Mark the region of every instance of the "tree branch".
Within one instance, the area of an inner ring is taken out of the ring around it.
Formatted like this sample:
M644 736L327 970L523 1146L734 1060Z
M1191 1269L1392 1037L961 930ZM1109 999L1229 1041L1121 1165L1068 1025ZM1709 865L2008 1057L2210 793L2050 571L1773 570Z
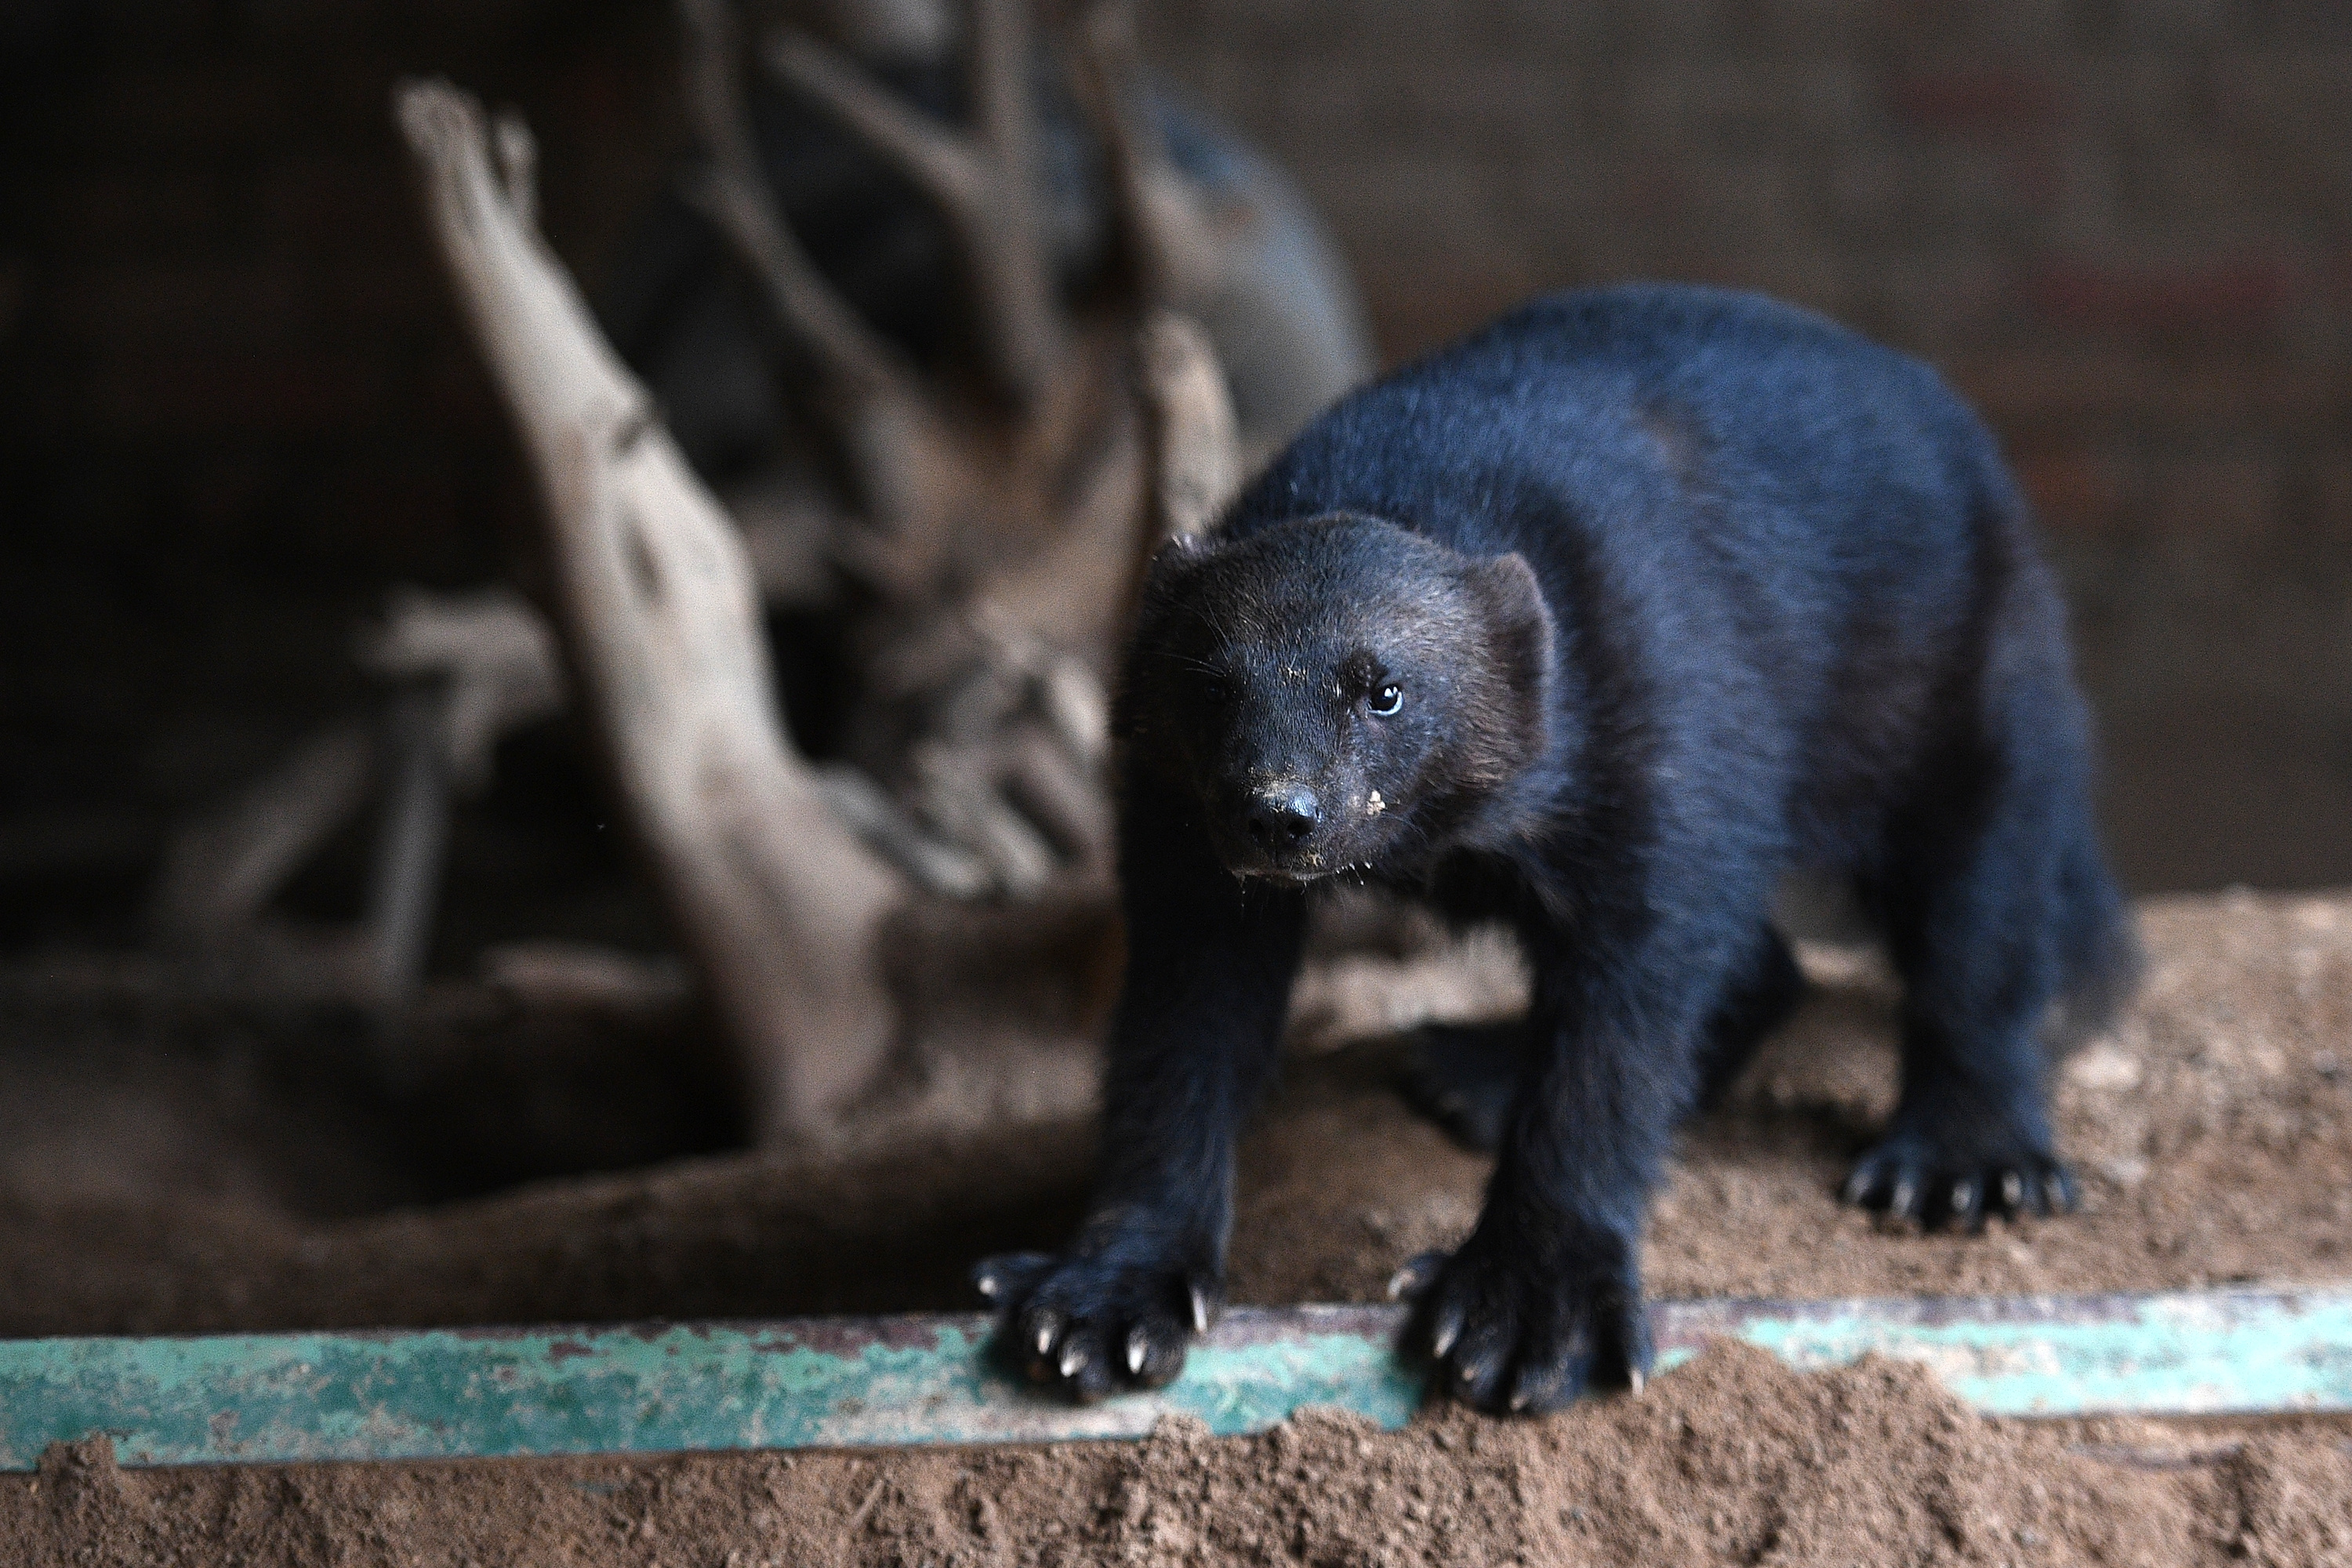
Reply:
M1161 310L1147 321L1137 335L1139 387L1144 403L1152 458L1151 517L1142 542L1146 556L1167 538L1195 533L1209 526L1239 489L1243 476L1238 430L1225 378L1206 332L1190 318Z
M835 396L861 410L877 397L911 395L911 377L892 350L828 284L790 232L768 191L740 86L738 38L728 0L677 0L683 36L683 74L687 107L712 166L685 194L725 235L747 271L760 283L779 327L812 360Z
M1109 179L1115 249L1130 274L1133 287L1145 305L1163 305L1201 298L1212 289L1223 267L1224 247L1191 188L1172 166L1159 135L1140 122L1135 108L1142 76L1135 44L1131 0L1094 0L1074 18L1072 47L1077 107L1105 154Z
M870 82L856 66L813 39L787 28L772 35L761 58L782 84L805 97L917 185L936 205L948 226L965 280L984 363L997 389L1016 404L1025 404L1060 363L1066 340L1038 212L1035 107L1027 79L1029 52L1024 0L971 0L970 55L976 134L967 135L927 122Z

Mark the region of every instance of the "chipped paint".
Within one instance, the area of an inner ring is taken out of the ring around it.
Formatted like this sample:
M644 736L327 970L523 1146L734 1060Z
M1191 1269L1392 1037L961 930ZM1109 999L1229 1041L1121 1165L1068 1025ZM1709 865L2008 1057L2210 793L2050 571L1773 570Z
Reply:
M47 1444L106 1433L124 1464L477 1457L1134 1437L1171 1412L1195 1415L1222 1435L1262 1430L1305 1405L1343 1405L1391 1428L1405 1423L1422 1395L1417 1371L1391 1352L1404 1310L1363 1306L1230 1310L1192 1350L1183 1375L1166 1388L1079 1407L1008 1379L984 1352L990 1321L979 1316L802 1320L776 1322L0 1342L0 1468L31 1469ZM1707 1300L1654 1303L1649 1310L1660 1372L1686 1361L1712 1336L1739 1337L1807 1370L1846 1364L1869 1352L1927 1363L1958 1396L1990 1413L2013 1415L2352 1411L2352 1288L2133 1295L1809 1301Z

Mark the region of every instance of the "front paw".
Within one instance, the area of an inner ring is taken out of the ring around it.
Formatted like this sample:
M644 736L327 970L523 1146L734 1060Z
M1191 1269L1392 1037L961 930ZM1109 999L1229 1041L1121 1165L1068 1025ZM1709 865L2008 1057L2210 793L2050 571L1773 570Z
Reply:
M2046 1215L2069 1212L2077 1201L2074 1180L2063 1163L2045 1150L2014 1140L1994 1147L1948 1147L1934 1138L1899 1131L1860 1158L1840 1192L1846 1203L1918 1221L1925 1229L1979 1230L1988 1215Z
M1171 1259L1156 1242L1116 1237L1082 1240L1069 1255L1006 1254L986 1259L973 1270L974 1284L998 1311L996 1343L1000 1356L1035 1383L1051 1384L1078 1400L1090 1401L1127 1388L1162 1386L1181 1372L1192 1336L1205 1331L1221 1290L1213 1276Z
M1482 1231L1450 1257L1430 1253L1407 1265L1392 1291L1415 1296L1415 1310L1406 1330L1406 1346L1433 1362L1437 1387L1485 1410L1534 1413L1554 1410L1573 1402L1588 1386L1640 1388L1651 1364L1651 1347L1645 1315L1631 1268L1621 1264L1565 1262L1487 1238Z

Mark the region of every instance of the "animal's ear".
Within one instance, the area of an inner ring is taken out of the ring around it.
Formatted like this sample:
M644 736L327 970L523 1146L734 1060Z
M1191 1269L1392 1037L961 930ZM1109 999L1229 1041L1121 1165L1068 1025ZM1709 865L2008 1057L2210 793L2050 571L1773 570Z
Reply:
M1150 569L1155 571L1181 568L1183 564L1199 560L1207 551L1207 540L1198 529L1171 533L1160 541L1150 558Z
M1553 658L1553 620L1535 572L1523 555L1514 552L1477 563L1469 573L1470 586L1486 618L1487 640L1507 679L1517 689L1538 693L1549 676Z
M1521 554L1514 552L1476 563L1467 572L1466 584L1485 623L1485 640L1499 691L1485 718L1489 749L1514 768L1533 761L1542 751L1555 638L1553 618L1534 570Z
M1171 534L1156 547L1146 564L1140 586L1141 604L1147 612L1166 603L1170 593L1208 558L1213 546L1199 531Z

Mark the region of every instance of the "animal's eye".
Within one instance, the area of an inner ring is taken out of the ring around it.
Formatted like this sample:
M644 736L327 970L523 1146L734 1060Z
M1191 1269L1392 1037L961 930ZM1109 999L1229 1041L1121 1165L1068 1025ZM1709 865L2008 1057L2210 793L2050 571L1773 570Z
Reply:
M1386 717L1393 716L1400 712L1403 704L1403 695L1401 686L1393 682L1381 684L1372 694L1369 701L1369 710L1376 716Z

